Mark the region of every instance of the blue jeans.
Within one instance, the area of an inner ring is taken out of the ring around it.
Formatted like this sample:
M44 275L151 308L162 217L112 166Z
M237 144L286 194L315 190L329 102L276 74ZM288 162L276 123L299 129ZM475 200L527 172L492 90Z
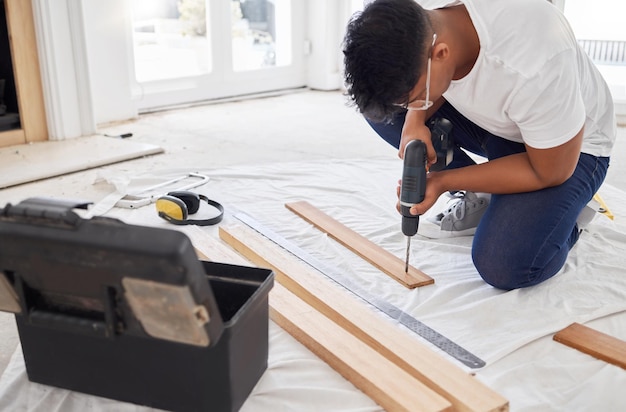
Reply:
M595 194L605 178L609 163L609 157L596 157L582 152L577 166L572 176L561 185L532 192L501 195L494 194L486 211L478 226L473 240L472 257L475 267L486 282L499 289L509 290L535 285L555 275L563 266L570 250L578 239L580 231L576 223L577 216ZM508 155L525 151L524 145L494 135L475 125L455 110L449 103L445 103L433 116L449 119L453 125L451 138L455 146L453 160L447 168L457 168L470 165L475 163L461 148L491 160ZM369 123L382 138L395 147L399 147L405 113L399 113L391 124Z

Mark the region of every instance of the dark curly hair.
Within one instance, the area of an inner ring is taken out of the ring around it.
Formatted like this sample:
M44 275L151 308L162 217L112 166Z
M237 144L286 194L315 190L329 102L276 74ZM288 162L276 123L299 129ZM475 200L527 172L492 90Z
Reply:
M343 44L344 66L344 80L350 103L357 106L359 111L367 118L376 122L390 121L393 115L402 109L393 103L408 100L409 94L417 82L426 65L427 55L425 47L429 33L430 23L424 9L413 0L376 0L365 7L363 11L354 14L348 24Z

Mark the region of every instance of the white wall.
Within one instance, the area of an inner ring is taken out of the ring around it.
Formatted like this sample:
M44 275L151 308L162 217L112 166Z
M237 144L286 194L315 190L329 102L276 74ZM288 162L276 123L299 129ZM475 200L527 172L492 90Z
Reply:
M308 73L308 79L307 86L314 89L325 90L334 90L340 88L343 84L343 80L341 42L343 38L348 20L351 14L351 2L347 0L343 1L333 0L313 0L308 3L308 29L307 34L311 48L307 63Z
M82 62L86 61L82 36L80 42L75 41L76 29L82 28L82 18L80 4L70 0L59 0L53 4L44 0L33 0L34 22L38 46L38 51L41 70L43 91L49 134L51 140L80 136L91 133L95 129L94 124L89 83L87 77L88 71Z
M91 92L93 96L95 123L100 124L137 117L137 109L131 97L132 53L131 18L128 0L107 0L105 1L83 1L84 17L85 24L84 28L91 87Z

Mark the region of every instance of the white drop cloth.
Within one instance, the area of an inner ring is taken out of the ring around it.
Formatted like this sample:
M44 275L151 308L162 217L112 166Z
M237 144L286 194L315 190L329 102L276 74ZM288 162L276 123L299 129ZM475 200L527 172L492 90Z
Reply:
M481 280L470 261L471 238L427 239L416 235L412 242L411 263L435 279L434 285L409 290L376 269L285 208L283 203L304 200L403 259L405 239L401 232L395 192L402 165L397 159L272 164L199 171L210 176L210 182L196 190L224 204L227 214L222 224L237 222L228 213L237 208L358 282L369 292L399 307L486 361L488 366L476 371L477 378L508 399L512 411L607 411L626 410L626 370L588 356L552 340L553 334L574 322L582 323L626 341L626 193L607 184L599 192L615 216L614 222L600 214L591 222L570 254L564 268L553 278L535 287L507 292L494 289ZM244 405L241 411L379 411L378 406L270 320L270 347L267 370ZM19 346L0 381L0 411L144 411L150 409L28 382L21 351ZM175 228L158 218L152 205L134 210L113 208L106 215L120 218L126 222ZM202 228L213 236L217 236L217 227ZM470 371L445 353L446 359ZM202 218L202 208L195 218Z

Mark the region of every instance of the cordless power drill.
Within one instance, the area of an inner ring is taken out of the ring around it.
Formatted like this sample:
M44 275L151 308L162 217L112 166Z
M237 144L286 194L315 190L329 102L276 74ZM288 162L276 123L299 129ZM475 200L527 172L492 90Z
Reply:
M400 198L400 206L402 217L402 232L407 238L407 242L405 266L405 273L408 273L411 237L418 232L419 216L410 214L410 207L424 200L426 186L427 164L427 152L425 143L419 140L412 140L405 146ZM449 137L452 127L451 122L443 118L437 118L430 121L428 125L431 131L431 140L437 154L437 162L430 166L431 171L440 171L451 162L453 153L452 147Z

